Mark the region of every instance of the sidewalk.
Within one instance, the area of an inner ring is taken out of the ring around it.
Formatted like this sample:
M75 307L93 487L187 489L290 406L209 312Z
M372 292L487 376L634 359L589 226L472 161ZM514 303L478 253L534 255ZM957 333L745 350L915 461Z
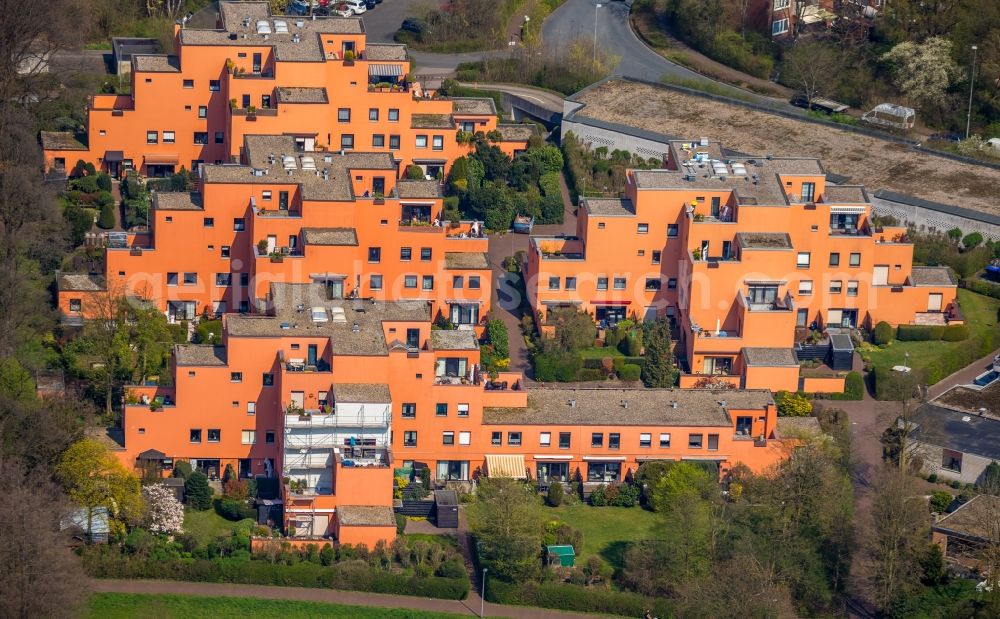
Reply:
M467 600L459 601L326 589L252 585L150 580L90 580L92 591L102 593L157 594L190 595L220 597L242 597L322 602L373 607L398 608L472 616L480 616L480 597L473 592ZM508 617L514 619L578 619L601 616L527 607L508 606L486 603L485 608L485 617Z

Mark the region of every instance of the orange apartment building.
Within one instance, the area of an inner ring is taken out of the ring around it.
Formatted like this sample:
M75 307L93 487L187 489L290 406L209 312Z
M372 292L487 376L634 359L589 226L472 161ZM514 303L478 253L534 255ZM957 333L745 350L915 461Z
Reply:
M200 165L238 162L245 135L292 135L303 150L380 152L389 154L401 170L411 164L420 166L430 178L436 178L450 162L468 149L456 140L457 132L500 131L500 148L510 154L525 147L526 126L497 124L497 111L491 99L437 99L410 78L410 62L404 45L367 43L361 18L270 16L268 2L221 2L218 29L206 30L175 27L175 55L136 55L132 60L131 95L95 95L89 98L86 136L44 132L42 138L47 170L72 167L80 158L117 177L129 168L151 177L170 175L182 167L196 171Z
M520 373L502 373L491 378L479 371L479 345L471 330L432 330L431 302L329 299L325 285L273 283L266 300L266 314L252 315L225 314L223 343L219 346L179 345L173 353L173 387L130 387L123 421L124 449L118 454L128 466L154 459L166 470L182 459L215 477L230 463L240 475L283 476L285 519L299 537L332 537L342 543L372 543L395 536L391 507L394 469L427 468L437 484L466 483L482 475L525 477L544 482L582 480L586 485L622 481L645 460L698 460L718 463L721 475L740 462L759 472L782 459L791 447L768 391L525 389Z
M148 231L124 234L122 242L107 246L104 278L65 274L59 278L59 305L64 318L74 323L92 315L99 302L92 295L123 292L153 302L173 320L192 319L204 315L258 311L272 282L319 282L325 285L331 298L371 297L383 300L421 299L434 301L434 311L469 329L479 325L489 309L491 279L486 257L487 241L478 222L435 224L443 208L439 181L397 180L397 169L390 153L328 152L297 149L294 136L244 136L240 164L203 165L199 193L154 193Z
M793 348L797 337L812 328L836 332L886 321L892 324L931 323L959 320L955 282L946 267L914 267L905 228L873 226L870 203L864 187L831 185L818 159L725 156L719 143L672 141L664 170L630 170L622 199L588 198L581 201L575 237L531 237L526 269L528 298L543 329L548 309L570 305L591 313L603 327L626 318L651 320L657 316L672 316L679 328L677 354L685 367L680 386L693 386L707 376L745 388L799 389L799 363ZM842 390L842 381L812 380L806 390ZM844 352L853 350L848 338L834 338Z

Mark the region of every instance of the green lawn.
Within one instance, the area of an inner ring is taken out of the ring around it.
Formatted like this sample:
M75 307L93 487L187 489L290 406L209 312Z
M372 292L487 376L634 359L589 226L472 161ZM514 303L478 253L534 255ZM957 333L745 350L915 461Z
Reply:
M583 533L583 550L577 560L584 560L591 555L598 555L618 570L623 567L625 553L630 543L656 538L655 529L660 516L637 506L632 508L620 507L594 507L584 504L578 504L554 508L544 507L545 515L552 519L560 519Z
M203 546L220 536L229 536L237 523L226 519L221 516L213 509L202 511L186 508L183 526L184 532L189 533L198 539L199 545Z
M359 619L446 619L461 616L457 614L344 605L316 602L230 597L209 597L178 595L151 595L108 593L98 593L89 598L82 616L86 619L119 619L146 617L189 619L194 618L218 619L252 617L281 617L285 619L329 617Z
M907 365L916 369L925 367L944 352L960 346L962 342L924 341L894 341L884 348L862 351L862 358L871 362L873 366L891 367L897 365ZM1000 301L959 288L958 294L961 310L965 318L965 323L970 331L970 337L975 337L988 331L997 329L997 313L1000 306Z
M580 351L580 355L582 359L594 358L617 357L624 357L625 355L615 347L589 347Z
M434 544L441 544L447 547L450 547L457 551L459 548L458 540L456 536L452 534L427 534L421 533L405 534L403 536L410 545L415 541L425 541Z

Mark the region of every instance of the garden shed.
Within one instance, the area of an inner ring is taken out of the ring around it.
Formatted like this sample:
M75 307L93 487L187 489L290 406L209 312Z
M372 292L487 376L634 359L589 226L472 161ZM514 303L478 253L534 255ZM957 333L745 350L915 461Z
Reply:
M458 528L458 503L457 492L454 490L435 490L434 497L436 517L436 526L439 528Z
M552 567L574 567L575 561L575 552L572 545L551 545L546 547L546 553L548 565Z

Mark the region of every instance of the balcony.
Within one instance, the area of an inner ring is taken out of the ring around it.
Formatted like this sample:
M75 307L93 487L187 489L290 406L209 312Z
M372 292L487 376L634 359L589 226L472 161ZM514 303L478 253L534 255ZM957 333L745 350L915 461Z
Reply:
M121 112L134 110L134 101L131 95L117 95L109 94L107 95L94 95L89 98L89 109L95 111L104 111Z
M790 294L786 292L786 295L773 301L764 302L754 301L748 296L740 295L741 303L747 312L792 312L796 309L794 300Z
M866 225L863 225L859 227L831 227L829 230L829 236L833 238L864 238L873 236L871 228Z
M483 407L523 407L527 405L527 392L524 386L523 374L516 372L499 372L495 379L491 379L484 382L483 387L484 391L483 402Z
M579 238L574 236L558 237L549 237L533 236L531 241L542 260L575 261L581 261L585 260L585 248L583 243Z
M373 446L348 446L334 450L334 456L338 467L344 469L389 468L392 464L391 451L383 445Z
M881 244L909 244L913 242L908 235L907 228L899 226L876 227L872 231L872 236L876 237L876 243Z

